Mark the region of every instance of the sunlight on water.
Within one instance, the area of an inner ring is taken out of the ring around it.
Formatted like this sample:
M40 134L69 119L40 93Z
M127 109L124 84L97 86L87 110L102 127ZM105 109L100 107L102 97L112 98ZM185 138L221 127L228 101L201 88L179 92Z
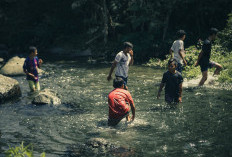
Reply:
M34 144L34 150L40 152L45 151L47 156L68 156L69 147L80 143L84 144L88 139L95 138L103 138L108 141L124 147L129 147L132 151L134 156L209 156L214 153L217 156L229 156L232 152L230 151L232 138L231 133L232 128L231 85L221 85L208 83L203 87L196 87L200 79L189 80L185 80L183 92L183 103L175 107L166 105L164 101L164 92L163 90L160 100L155 99L164 70L156 69L140 66L135 66L131 67L128 80L128 87L136 106L136 117L133 123L128 122L124 119L115 127L108 127L107 122L108 114L107 95L113 89L111 80L109 83L106 79L111 65L103 65L95 66L78 64L73 62L64 62L55 64L44 64L45 73L41 77L40 82L42 88L48 88L54 90L62 100L62 104L58 106L35 106L31 104L32 97L28 93L28 86L24 77L17 77L21 87L22 92L22 96L19 100L10 102L0 105L0 133L1 135L0 146L2 150L6 150L8 144L17 145L23 141ZM215 79L210 76L209 81Z

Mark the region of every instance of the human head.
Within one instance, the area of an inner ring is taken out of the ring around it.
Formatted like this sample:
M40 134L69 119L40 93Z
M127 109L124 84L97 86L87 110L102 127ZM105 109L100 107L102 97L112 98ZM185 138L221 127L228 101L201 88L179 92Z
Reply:
M175 59L170 59L168 62L168 67L169 71L175 71L176 67L177 67L177 63Z
M124 88L124 80L122 78L118 77L116 77L113 81L113 87L116 88Z
M126 53L130 53L128 52L131 51L133 48L133 44L129 42L124 42L123 44L123 48Z
M37 48L33 46L30 46L29 49L29 55L37 56Z
M214 28L211 28L209 32L209 36L210 36L212 40L215 40L218 32L218 29Z
M178 29L177 34L178 39L180 39L184 40L186 36L186 32L183 30L179 30Z

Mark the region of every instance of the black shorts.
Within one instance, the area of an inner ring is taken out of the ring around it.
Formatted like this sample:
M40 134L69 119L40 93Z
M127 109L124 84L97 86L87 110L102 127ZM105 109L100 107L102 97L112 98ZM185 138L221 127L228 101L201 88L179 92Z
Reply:
M179 103L179 98L178 97L174 97L170 96L167 94L165 94L165 101L169 104L174 104Z
M201 72L207 71L209 68L213 68L214 67L216 63L212 61L211 60L208 64L204 64L200 65L201 69Z
M127 112L127 113L119 118L115 119L108 119L108 126L115 126L124 118L129 115L129 112Z

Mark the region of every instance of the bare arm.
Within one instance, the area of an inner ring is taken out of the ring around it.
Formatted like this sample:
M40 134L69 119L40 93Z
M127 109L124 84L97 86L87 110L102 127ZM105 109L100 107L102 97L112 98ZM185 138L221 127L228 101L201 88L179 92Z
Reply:
M199 66L198 65L203 53L203 52L202 50L198 56L197 63L196 61L195 66Z
M160 97L161 92L165 84L163 83L161 83L160 86L159 91L158 89L157 99L161 98Z
M182 102L182 82L179 86L179 102Z
M134 103L130 103L131 108L132 112L132 116L131 120L133 121L135 118L135 107Z
M182 49L180 51L179 49L179 54L181 58L182 58L185 65L187 65L187 64L186 60L185 60L183 55L182 55L181 51L185 51Z
M133 50L132 50L128 53L130 53L131 59L129 64L130 66L134 64L133 54Z
M107 78L108 81L110 81L112 76L111 76L117 64L117 63L118 62L114 61L111 67L109 74Z
M169 51L170 54L170 58L173 58L173 50L171 48Z

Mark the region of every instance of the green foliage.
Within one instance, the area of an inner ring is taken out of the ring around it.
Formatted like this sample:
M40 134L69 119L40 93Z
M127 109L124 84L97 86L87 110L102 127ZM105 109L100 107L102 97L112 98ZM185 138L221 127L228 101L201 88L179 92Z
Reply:
M179 29L185 29L188 35L186 39L188 44L191 45L195 43L195 39L206 35L210 25L220 29L225 26L227 15L231 10L231 0L214 0L214 3L209 3L209 1L202 1L190 0L186 1L176 0L158 0L154 1L140 0L72 0L33 0L33 4L30 0L0 0L0 44L4 44L8 46L13 53L23 53L31 45L37 46L41 52L52 47L59 47L73 49L83 49L90 47L94 52L98 52L102 55L103 51L107 50L109 56L115 48L119 48L119 46L111 47L114 45L120 44L126 40L130 40L135 46L135 54L136 60L146 61L151 57L165 55L167 48L175 38L175 32ZM228 35L224 40L228 42L230 32L226 31L223 33Z
M219 37L219 42L223 47L227 49L227 51L232 51L232 13L231 13L227 16L229 17L227 21L227 25L223 31L222 29L221 33L220 31L218 35Z
M227 52L226 54L225 51L222 47L222 46L217 44L212 47L211 56L211 60L216 62L222 65L223 67L223 71L222 69L221 73L218 78L219 82L227 82L232 83L232 63L231 65L232 57L232 53ZM187 60L188 64L188 66L185 66L182 75L183 73L183 77L189 79L194 78L200 75L201 75L200 67L195 67L195 63L197 60L200 50L196 49L195 46L191 46L186 49L186 54L185 59ZM167 62L168 64L169 57L167 56L165 60L161 61L160 59L154 58L150 59L146 65L148 66L155 67L159 67L163 68L167 67ZM214 68L209 70L211 72L213 72L215 70Z
M9 146L9 149L4 153L6 153L6 157L34 157L33 152L33 148L32 144L30 144L26 146L25 147L22 141L22 144L20 146L12 147ZM41 157L45 157L45 153L44 152L39 156Z

